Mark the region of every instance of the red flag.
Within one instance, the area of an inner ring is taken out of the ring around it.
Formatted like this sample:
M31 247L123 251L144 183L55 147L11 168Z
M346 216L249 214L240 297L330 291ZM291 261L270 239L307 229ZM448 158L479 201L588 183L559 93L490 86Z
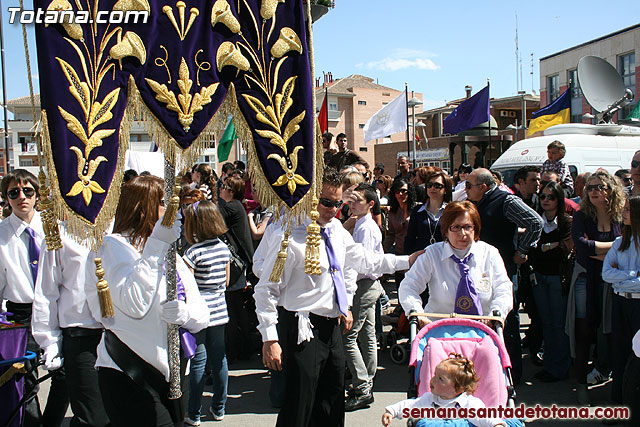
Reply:
M322 135L323 134L328 130L328 113L327 98L326 93L319 113L318 120Z

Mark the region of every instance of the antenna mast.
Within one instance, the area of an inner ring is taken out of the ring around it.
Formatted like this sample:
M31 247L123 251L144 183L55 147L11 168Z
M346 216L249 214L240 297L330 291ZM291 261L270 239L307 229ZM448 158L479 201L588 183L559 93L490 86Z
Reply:
M519 55L518 36L518 29L517 14L517 10L515 13L515 19L516 23L515 30L515 46L516 68L516 80L517 92L520 91L521 79L521 67L519 70L519 63L520 59Z

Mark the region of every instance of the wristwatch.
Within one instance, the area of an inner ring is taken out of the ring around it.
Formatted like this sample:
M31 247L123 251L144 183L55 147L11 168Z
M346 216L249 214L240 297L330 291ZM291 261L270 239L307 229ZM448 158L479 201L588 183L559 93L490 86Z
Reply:
M516 254L522 259L526 260L527 258L527 254L525 254L519 251L517 251Z

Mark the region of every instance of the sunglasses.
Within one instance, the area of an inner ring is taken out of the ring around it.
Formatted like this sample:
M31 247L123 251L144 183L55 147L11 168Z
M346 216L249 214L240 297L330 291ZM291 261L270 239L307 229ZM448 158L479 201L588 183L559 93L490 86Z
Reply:
M397 191L396 189L396 194L404 194L408 193L408 190L406 189L398 189Z
M540 194L539 198L543 201L545 200L554 201L556 200L556 196L552 194Z
M640 167L640 161L636 160L633 160L631 163L631 168L636 168Z
M607 187L606 186L602 184L597 184L599 185L588 185L587 188L586 186L587 192L596 191L603 191L607 189Z
M623 180L622 181L625 183L631 183L632 179L629 177L625 177L621 179Z
M23 188L17 187L12 189L7 192L7 195L9 199L14 200L18 198L21 191L25 198L30 198L34 196L35 194L35 189L33 188L27 187Z
M319 201L320 204L328 208L339 208L343 205L343 201L342 200L336 201L332 201L328 199L324 198L320 198Z
M435 188L436 190L440 190L446 187L443 184L434 182L428 182L430 183L426 183L425 186L428 189Z

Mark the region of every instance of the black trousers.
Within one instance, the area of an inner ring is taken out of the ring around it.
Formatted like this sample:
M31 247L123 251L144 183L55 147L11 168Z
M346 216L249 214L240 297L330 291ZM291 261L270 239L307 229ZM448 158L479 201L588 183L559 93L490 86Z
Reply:
M105 410L113 426L120 427L138 426L143 427L175 427L168 410L164 405L161 398L155 390L142 388L124 373L114 369L100 367L98 371L99 385Z
M81 328L63 328L62 352L65 366L67 390L73 414L70 427L83 426L103 427L109 425L109 420L105 411L98 383L98 375L95 365L97 357L96 349L101 339L102 331L98 330Z
M313 326L314 337L309 341L297 344L298 328L298 320L294 313L280 308L278 317L280 338L280 342L283 352L283 364L287 372L285 376L285 398L277 420L277 427L291 426L296 427L319 426L329 427L344 426L344 381L345 359L340 326L337 318L324 318L311 314L310 319Z
M632 339L635 334L640 328L640 299L627 299L614 293L612 304L612 350L611 348L613 375L612 402L618 404L623 403L623 380L626 375L625 371L629 358L633 355L632 348Z
M520 331L519 302L517 298L517 290L514 285L513 294L513 308L507 315L503 332L505 345L511 360L512 368L511 372L514 385L519 384L522 374L522 356ZM509 278L512 279L517 272L516 264L504 262Z
M630 427L640 425L640 358L636 357L634 353L632 353L629 359L624 373L623 388L624 404L630 408L631 412L631 418L629 422Z

